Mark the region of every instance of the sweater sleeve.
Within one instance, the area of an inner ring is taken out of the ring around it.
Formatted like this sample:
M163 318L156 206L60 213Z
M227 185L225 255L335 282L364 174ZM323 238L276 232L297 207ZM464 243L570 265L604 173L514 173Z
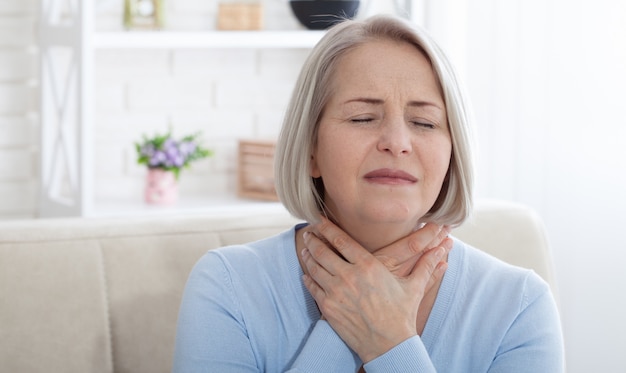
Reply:
M190 275L185 288L179 312L173 366L173 373L194 373L205 372L238 373L263 372L265 368L258 362L249 337L248 328L227 266L221 256L209 251L196 265ZM342 372L355 372L361 365L361 361L345 344L326 321L319 320L315 325L287 372L293 373ZM261 322L257 318L248 322Z
M382 355L364 365L365 370L369 373L418 372L428 373L433 372L437 372L419 336L414 336L401 343Z
M558 311L548 285L533 272L530 272L526 283L525 290L520 307L520 313L506 333L490 368L489 373L512 372L564 372L564 351Z
M185 288L179 312L174 357L173 372L180 373L219 372L227 373L242 372L258 372L257 365L246 331L239 305L235 296L229 274L220 256L209 252L196 264L190 275Z
M289 373L318 372L355 372L362 364L360 359L340 338L326 321L320 320L307 341L304 348ZM382 355L364 365L365 370L369 373L418 372L428 373L436 371L423 343L417 335L401 343Z

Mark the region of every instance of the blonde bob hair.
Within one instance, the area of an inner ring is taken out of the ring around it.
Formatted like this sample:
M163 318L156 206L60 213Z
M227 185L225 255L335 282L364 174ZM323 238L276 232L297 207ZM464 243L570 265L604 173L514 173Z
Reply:
M437 200L421 221L455 226L461 224L471 212L473 200L473 163L470 121L464 96L452 67L443 52L423 30L414 27L402 20L389 16L376 16L363 20L346 20L332 27L312 50L301 71L285 115L276 150L275 165L276 191L282 203L293 216L312 223L318 222L320 214L325 214L323 182L310 176L310 162L316 143L318 129L323 110L331 94L332 80L340 58L355 47L374 40L390 40L408 43L414 46L428 57L442 90L448 118L452 147L452 152L448 171Z

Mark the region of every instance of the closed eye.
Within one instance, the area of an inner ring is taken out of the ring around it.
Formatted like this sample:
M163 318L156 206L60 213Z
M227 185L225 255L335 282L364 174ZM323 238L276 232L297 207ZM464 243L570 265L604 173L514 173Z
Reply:
M430 129L435 129L436 126L434 124L426 122L423 122L413 121L412 124L418 127L420 127Z
M374 118L355 118L351 119L351 122L356 123L368 123L374 120L372 119Z

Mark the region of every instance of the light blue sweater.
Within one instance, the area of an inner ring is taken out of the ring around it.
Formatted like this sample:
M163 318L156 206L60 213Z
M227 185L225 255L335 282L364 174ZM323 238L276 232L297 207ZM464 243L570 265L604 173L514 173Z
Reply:
M179 316L173 371L177 373L292 372L356 372L362 364L358 356L349 349L326 321L321 321L315 302L302 283L302 272L295 251L295 228L279 235L246 245L232 246L209 251L195 266L186 285ZM506 264L456 239L449 257L449 263L436 300L422 335L411 338L365 365L366 372L548 372L563 372L563 346L558 313L547 284L533 272Z

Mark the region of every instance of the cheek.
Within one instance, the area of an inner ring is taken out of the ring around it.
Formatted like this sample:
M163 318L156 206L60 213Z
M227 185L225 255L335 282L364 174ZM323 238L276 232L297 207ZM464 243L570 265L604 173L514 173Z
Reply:
M322 123L318 134L317 141L311 161L310 168L310 175L315 178L328 176L328 172L332 172L333 164L337 159L340 159L341 155L337 153L337 144L333 143L336 141L335 137L328 133L323 124Z
M451 156L452 156L450 147L449 149L448 147L447 151L442 152L442 153L438 158L437 162L439 170L442 175L446 175L449 169L451 161Z
M316 149L311 164L311 173L312 177L322 177L325 179L330 179L335 177L335 169L342 156L336 151L335 147L331 146L327 143L322 143Z
M430 151L423 155L426 157L421 159L428 159L428 172L433 178L433 183L435 180L442 182L446 175L450 166L452 152L451 147L451 141L447 138L443 138L439 141L437 141L430 147Z

